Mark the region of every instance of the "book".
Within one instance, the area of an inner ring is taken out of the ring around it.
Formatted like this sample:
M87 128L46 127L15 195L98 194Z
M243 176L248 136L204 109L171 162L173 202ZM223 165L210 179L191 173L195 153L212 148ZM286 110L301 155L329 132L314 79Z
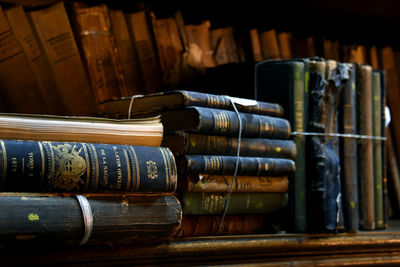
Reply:
M224 219L221 229L218 233L218 235L243 235L264 233L268 229L266 225L268 220L267 220L266 216L260 215L226 215ZM215 215L190 215L186 216L182 216L182 221L180 226L175 235L178 238L202 236L211 236L216 234L221 220L221 216Z
M173 134L165 134L163 137L162 146L169 147L173 153L179 154L198 155L222 155L233 156L237 154L239 142L237 137L231 137L214 135L200 134L194 134L181 131L178 131ZM296 144L291 140L270 139L264 138L241 138L240 147L240 156L247 156L294 159L296 154Z
M307 59L292 59L294 60L264 61L255 65L255 93L257 101L268 101L281 104L285 112L283 118L287 119L290 123L291 129L295 132L301 133L306 131L308 112L309 60ZM290 231L299 232L305 232L307 223L306 220L306 183L306 140L305 136L299 135L292 137L296 144L297 152L295 159L296 167L296 172L290 177L289 188L290 196L289 203Z
M164 129L164 133L169 133L179 130L183 130L200 133L215 135L234 136L238 136L240 128L238 115L233 111L200 107L190 106L183 109L161 111L161 119ZM265 115L261 115L249 113L239 113L242 127L241 132L242 137L272 138L275 139L288 139L291 134L291 129L287 120L280 118Z
M233 175L222 175L200 174L188 174L180 177L181 189L182 192L230 192L231 184L233 181ZM237 176L234 184L232 188L232 192L288 192L288 176Z
M162 141L163 128L159 117L150 117L142 119L121 120L117 120L94 117L54 116L50 115L16 114L0 114L0 138L8 139L57 141L76 142L104 143L134 145L153 146L160 146Z
M340 141L341 183L342 204L343 208L344 224L345 231L352 232L357 231L359 226L358 218L358 211L359 207L358 202L357 161L357 140L354 138L341 138ZM343 89L341 103L339 109L339 119L340 123L339 128L340 132L344 134L357 134L356 114L357 110L356 105L356 68L354 64L350 63L338 63L343 65L348 69L350 78Z
M110 17L112 33L113 33L118 49L119 57L121 61L122 66L126 83L127 91L127 95L130 96L144 93L143 88L144 90L143 82L138 62L138 56L135 49L128 27L125 15L121 9L109 9L109 13Z
M264 31L259 34L260 43L261 47L262 55L264 60L269 59L280 59L280 53L277 36L276 31L275 29L269 29L271 30Z
M360 211L359 216L360 228L366 230L371 230L375 229L375 208L374 187L375 187L373 175L374 171L373 170L373 143L372 139L363 139L358 141L358 167L359 199ZM368 65L357 65L357 105L358 109L357 126L360 135L373 136L372 117L372 68Z
M126 13L127 24L137 53L140 70L144 84L144 93L153 93L161 91L162 81L162 74L160 65L157 57L154 37L151 28L150 20L146 11L138 11L140 12Z
M308 177L308 181L309 225L310 231L321 232L334 232L338 229L338 224L341 212L340 181L340 163L338 147L338 138L334 136L324 136L324 134L336 133L337 112L343 88L349 78L348 69L343 65L337 65L337 62L333 60L325 61L310 61L310 95L309 110L310 114L308 126L308 130L312 133L321 133L321 136L310 136L308 144L309 158L307 171Z
M111 31L111 25L107 6L104 4L95 5L89 7L83 3L73 2L71 8L71 20L74 26L76 38L89 78L91 85L97 104L101 103L106 100L115 99L128 95L121 61L118 52L114 36Z
M129 106L131 106L131 115L138 115L152 113L156 113L166 109L174 109L183 108L187 106L198 106L222 109L233 110L232 102L225 96L199 92L183 90L172 90L159 93L145 95L136 97L132 100L131 98L125 98L115 101L109 101L102 104L102 113L106 116L127 118L128 114ZM232 98L239 112L253 113L278 117L282 117L283 113L283 109L281 105L277 103L262 101L257 101L249 99L237 98Z
M292 33L286 32L281 32L277 34L277 36L279 47L280 55L282 59L289 59L293 58L293 54L292 41L293 38Z
M216 66L213 55L213 52L211 48L210 35L210 30L211 24L209 20L207 20L197 25L191 24L185 25L186 32L188 39L188 43L197 45L201 50L202 65L207 68L212 68Z
M35 36L37 36L42 50L45 55L53 74L60 97L60 101L64 106L68 115L96 115L97 109L93 94L87 77L85 71L65 8L63 2L59 2L46 8L27 12L28 19L32 26Z
M215 29L210 30L210 37L211 47L216 65L221 65L231 63L239 63L239 56L238 49L236 45L234 34L234 28L232 26L228 27Z
M42 95L36 78L30 67L29 62L25 55L23 50L17 39L15 34L9 24L1 6L0 9L0 45L2 48L0 52L0 79L2 90L6 91L12 106L16 112L27 113L47 113L48 111L46 104Z
M261 45L259 35L257 29L254 28L249 31L250 38L252 50L253 58L254 62L259 62L263 60L263 57L261 49Z
M65 109L60 100L60 96L56 87L57 86L46 58L44 54L41 50L37 39L33 32L22 6L18 5L4 11L10 26L26 57L29 65L36 78L43 98L50 114L56 114L60 115L65 114Z
M226 214L273 214L277 213L283 210L286 206L288 197L287 193L274 193L270 192L264 193L255 193L232 193L230 196L230 203ZM221 215L225 208L228 193L191 192L184 192L181 201L183 215Z
M179 172L184 173L214 174L229 175L233 175L236 164L236 156L224 156L202 155L184 155L186 156L177 157L177 167ZM237 175L242 176L285 176L291 174L295 171L295 164L292 160L279 158L251 157L244 157L240 156L238 162L238 168Z
M69 192L98 192L109 191L150 193L155 192L174 192L177 185L177 178L175 160L172 154L168 148L144 146L67 142L55 142L0 139L0 154L1 158L0 167L1 172L0 181L0 187L1 191L18 192L50 192L54 191Z
M375 215L375 229L384 229L384 203L383 196L383 170L382 147L382 141L374 139L373 142L373 171L374 183ZM372 130L373 136L378 137L382 137L382 126L381 89L381 72L373 70L372 73L372 80L371 84L372 90Z
M47 245L62 244L75 245L87 243L108 243L113 242L117 243L138 242L159 242L166 240L178 230L181 220L182 212L180 204L174 196L164 195L142 196L144 195L97 194L79 195L81 196L37 193L0 193L0 240L9 245L14 243L37 246L41 244Z
M392 217L396 218L400 218L400 171L398 163L397 156L395 152L392 135L390 127L388 127L386 132L387 142L387 166L388 188L388 194L393 215Z

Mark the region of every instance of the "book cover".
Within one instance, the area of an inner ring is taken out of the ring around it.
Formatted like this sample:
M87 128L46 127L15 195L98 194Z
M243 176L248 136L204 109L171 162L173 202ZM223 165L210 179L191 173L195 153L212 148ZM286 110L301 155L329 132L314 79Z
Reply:
M296 132L301 133L306 131L308 114L309 74L308 59L292 59L294 60L271 61L264 61L255 65L255 93L257 101L270 101L282 105L284 111L284 118L290 122L291 129ZM290 230L296 232L306 232L306 226L306 159L307 155L305 150L306 146L306 137L301 135L297 135L292 138L296 144L297 154L295 159L296 167L296 172L290 178L289 189L290 195L289 204Z

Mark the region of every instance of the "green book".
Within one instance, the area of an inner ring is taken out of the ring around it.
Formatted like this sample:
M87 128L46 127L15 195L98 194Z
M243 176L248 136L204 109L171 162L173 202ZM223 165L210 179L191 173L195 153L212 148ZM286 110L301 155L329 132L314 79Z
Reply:
M294 60L270 61L265 61L258 63L255 67L255 87L257 100L266 101L281 104L284 111L284 118L288 120L293 131L301 133L306 131L308 112L308 101L309 59L292 59ZM289 209L290 213L291 231L298 232L306 232L306 226L307 222L306 215L306 155L305 151L306 145L306 136L296 135L292 138L296 142L297 154L295 158L296 170L294 174L290 177L289 188Z
M273 214L285 209L287 202L287 193L274 193L270 192L262 193L238 193L236 192L231 194L229 207L227 210L227 214ZM212 215L223 214L229 193L192 192L184 192L182 199L182 207L184 215Z
M382 147L381 140L374 139L373 142L374 183L375 199L375 227L378 229L383 229L384 227L383 187L382 162ZM381 119L381 75L379 71L372 71L372 109L373 114L372 118L373 122L373 134L375 137L382 136Z

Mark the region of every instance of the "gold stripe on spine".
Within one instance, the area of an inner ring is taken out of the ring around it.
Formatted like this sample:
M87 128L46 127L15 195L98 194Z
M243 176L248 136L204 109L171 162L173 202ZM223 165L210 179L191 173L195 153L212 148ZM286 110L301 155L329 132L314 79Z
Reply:
M50 157L51 171L50 175L48 175L49 179L49 181L54 181L55 177L56 177L55 172L55 160L53 146L51 142L45 142L48 144L50 153Z
M134 146L130 146L131 149L134 156L134 161L136 168L137 177L136 182L136 187L134 189L135 192L139 192L138 191L140 184L140 172L138 159L135 151L133 147Z
M97 153L94 145L92 144L88 144L93 150L94 159L95 169L95 184L96 186L94 190L97 191L98 186L99 182L99 165Z
M165 170L165 190L167 190L169 191L171 185L170 178L170 174L169 170L170 168L170 164L167 158L166 152L164 148L160 147L159 149L161 154L163 158Z
M177 182L177 173L176 166L173 154L170 149L166 149L167 154L168 152L168 157L170 165L171 165L170 167L171 179L173 179L173 183L169 182L171 183L171 192L174 192L176 188L175 189Z
M45 156L43 148L42 142L39 141L37 142L38 144L41 156L42 164L42 166L41 175L39 188L43 189L42 188L44 185L45 171L45 167L46 163L45 160Z
M131 177L132 179L130 165L128 154L126 150L127 149L123 149L123 152L125 157L127 168L127 184L126 191L129 191L131 186Z
M5 182L6 178L7 170L7 152L5 146L4 140L1 140L1 147L2 151L1 152L3 160L3 176L1 182L0 188L3 189L4 189Z
M81 143L82 146L84 151L86 164L86 168L87 176L85 184L85 187L83 191L86 192L88 187L89 187L90 182L92 181L91 176L90 162L90 158L88 152L87 147L85 143ZM97 189L97 184L96 187Z

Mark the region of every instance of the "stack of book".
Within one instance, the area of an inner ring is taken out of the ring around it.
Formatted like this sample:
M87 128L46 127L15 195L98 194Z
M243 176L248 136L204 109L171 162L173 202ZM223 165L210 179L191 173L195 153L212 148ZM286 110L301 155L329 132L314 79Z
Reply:
M9 244L15 242L45 243L83 244L87 242L128 242L136 240L153 241L166 239L177 231L181 221L181 206L174 194L177 184L177 174L175 160L170 150L161 146L163 129L159 117L135 120L117 120L83 117L65 117L59 116L0 114L0 206L0 241Z
M171 91L163 93L149 95L123 100L106 102L103 108L105 116L125 116L131 103L132 117L140 117L144 110L155 114L160 113L164 129L163 146L170 148L176 156L178 172L178 194L182 204L184 216L180 235L188 236L216 234L218 226L226 207L226 214L220 234L247 234L263 230L265 215L275 214L283 211L287 203L288 193L288 176L294 172L295 168L293 160L296 154L296 147L294 142L290 139L291 129L287 120L281 118L283 111L279 104L187 91ZM237 176L234 180L235 168L237 166ZM233 111L235 106L238 112ZM230 202L227 208L228 197Z

